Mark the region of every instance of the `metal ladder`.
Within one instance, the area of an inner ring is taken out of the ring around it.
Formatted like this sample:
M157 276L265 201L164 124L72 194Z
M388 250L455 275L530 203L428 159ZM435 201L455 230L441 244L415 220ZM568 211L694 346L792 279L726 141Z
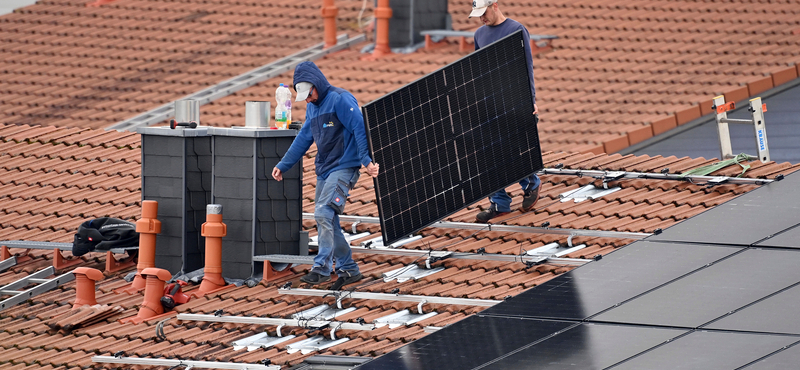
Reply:
M44 278L55 274L55 267L50 266L18 280L7 285L0 287L0 296L6 295L10 297L0 301L0 312L27 300L37 295L48 291L75 279L74 275L70 272L64 274L51 279ZM18 290L32 284L39 284L26 290Z
M752 115L752 119L731 119L727 118L727 112L735 109L735 103L731 102L725 103L724 96L718 96L713 99L714 104L712 108L715 113L715 117L717 124L717 130L719 138L721 154L721 160L729 159L735 157L732 152L732 148L728 123L751 124L754 126L756 144L759 159L763 163L769 162L770 160L764 117L764 112L767 112L766 104L762 102L760 97L753 98L749 102L749 110Z

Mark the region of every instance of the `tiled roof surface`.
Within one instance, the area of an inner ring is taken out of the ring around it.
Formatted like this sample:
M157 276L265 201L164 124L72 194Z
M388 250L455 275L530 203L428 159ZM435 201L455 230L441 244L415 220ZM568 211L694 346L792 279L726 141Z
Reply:
M345 343L312 354L288 353L286 345L309 337L305 329L286 327L282 332L298 335L296 339L265 350L235 352L230 343L266 330L275 336L275 326L167 321L164 330L168 340L156 340L155 322L137 325L121 324L116 320L136 314L143 295L116 294L112 291L126 284L118 273L98 283L96 315L119 306L125 311L100 322L67 330L71 321L70 303L75 298L75 283L70 283L0 313L0 368L53 367L84 367L92 365L90 357L125 350L127 355L254 363L269 357L274 364L295 364L314 354L379 356L425 335L424 326L446 326L484 308L443 304L426 304L425 311L435 310L440 314L407 327L361 331L338 330L336 335L351 338ZM139 217L140 152L138 135L94 130L4 125L0 127L0 184L4 188L0 203L0 240L19 239L47 241L67 241L83 219L106 215L124 218ZM670 226L757 187L753 185L725 185L709 188L684 182L637 179L612 182L623 189L602 199L559 203L558 194L594 181L588 177L544 175L542 197L536 211L522 214L518 210L500 220L508 224L538 226L547 221L551 227L615 231L649 232ZM517 294L572 269L568 267L545 264L528 268L524 263L449 259L433 263L446 269L417 281L384 283L381 274L415 262L416 258L357 253L353 254L367 279L359 291L390 292L397 287L400 293L499 300ZM278 287L291 280L297 288L299 277L307 272L307 266L294 268L292 275L254 288L240 287L196 299L177 307L180 312L209 313L222 308L227 314L287 318L295 313L335 299L279 294ZM473 252L483 247L486 253L513 255L552 242L566 243L565 236L433 228L422 231L423 239L403 248ZM715 161L687 158L556 153L548 152L543 156L547 167L562 163L566 168L658 172L664 168L676 173ZM336 319L353 322L360 317L368 322L406 308L416 308L416 303L370 300L344 300L344 305L358 309ZM349 200L347 215L377 215L371 179L363 175ZM631 242L627 239L574 237L574 243L586 243L587 247L567 257L588 258L608 253ZM31 251L34 258L0 274L0 286L52 264L52 252ZM770 178L797 170L798 165L753 162L748 177ZM311 212L315 181L311 153L305 161L304 211ZM472 222L477 209L474 205L454 215L449 220ZM103 269L104 255L92 254L83 257L83 265ZM378 225L360 224L358 230L379 233ZM511 187L515 205L521 202L520 190ZM735 175L741 170L731 167L716 174ZM303 223L314 235L314 221Z
M788 1L765 4L737 1L722 3L695 1L572 1L540 2L522 0L502 2L504 13L526 25L531 33L557 35L553 50L539 54L534 59L538 101L541 112L540 135L544 150L612 153L711 112L711 98L724 93L727 100L740 101L797 77L800 59L800 1ZM90 0L49 0L0 18L0 62L5 73L0 82L0 115L2 122L84 127L105 127L322 41L322 25L318 0L268 2L135 0L117 1L98 7L85 7ZM333 84L351 90L363 105L465 55L451 39L440 47L405 55L392 55L376 61L361 61L363 44L317 61ZM202 107L201 121L214 126L243 125L245 100L273 100L275 85L291 82L291 73L287 73ZM337 1L340 32L357 30L361 0ZM468 3L452 0L449 5L455 30L475 30L479 21L467 19ZM298 104L293 118L303 119L305 104ZM372 2L368 2L364 20L371 16Z
M10 124L32 124L96 128L108 126L271 62L323 41L320 0L308 0L265 2L213 1L125 0L94 7L86 6L93 0L45 0L0 17L0 96L0 122ZM339 1L339 24L346 28L356 24L362 1Z

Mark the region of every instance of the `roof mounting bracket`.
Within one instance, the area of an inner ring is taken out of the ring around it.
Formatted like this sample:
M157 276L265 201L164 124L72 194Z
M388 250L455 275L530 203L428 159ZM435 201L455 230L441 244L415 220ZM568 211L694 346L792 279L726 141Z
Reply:
M616 181L620 179L625 177L625 172L623 171L612 171L606 173L603 178L603 187L604 189L608 189L608 183L612 181Z
M444 251L431 251L426 259L425 264L425 265L427 269L431 269L431 263L433 263L446 259L451 256L454 252Z
M357 234L357 225L362 221L358 220L354 222L353 223L351 226L352 234Z
M279 333L277 337L271 337L265 332L233 342L232 345L234 351L238 351L247 347L248 352L261 348L268 348L275 345L289 340L296 337L293 335L282 337ZM280 333L280 328L277 332Z
M0 301L0 311L16 305L29 299L37 295L53 289L63 284L75 280L73 272L69 272L51 279L43 279L54 274L56 269L52 266L48 266L47 268L40 270L18 280L4 286L0 286L0 296L5 295L9 295L10 297ZM39 284L23 291L18 290L31 284Z

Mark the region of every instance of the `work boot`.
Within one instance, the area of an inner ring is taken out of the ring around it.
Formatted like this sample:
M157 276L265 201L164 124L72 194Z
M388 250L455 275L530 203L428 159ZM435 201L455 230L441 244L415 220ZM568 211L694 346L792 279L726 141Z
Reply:
M541 187L541 185L535 188L525 191L521 208L521 212L527 212L533 209L539 198L539 190Z
M308 274L304 276L299 279L303 282L313 285L317 285L331 280L331 276L325 276L313 271Z
M508 214L509 212L500 212L495 209L496 208L493 204L489 209L489 210L478 213L476 217L477 222L484 223L488 223L490 219L491 219Z
M343 286L351 284L361 280L363 276L360 272L355 275L351 276L343 276L346 274L340 274L337 280L332 284L330 289L335 291L342 290Z

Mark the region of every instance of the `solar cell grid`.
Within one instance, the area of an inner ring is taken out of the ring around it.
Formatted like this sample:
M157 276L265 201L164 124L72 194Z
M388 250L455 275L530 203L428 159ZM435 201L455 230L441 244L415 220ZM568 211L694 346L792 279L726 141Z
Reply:
M388 244L417 231L527 176L543 167L530 90L522 33L517 32L363 107L373 160L381 165L381 172L375 183L384 243Z

